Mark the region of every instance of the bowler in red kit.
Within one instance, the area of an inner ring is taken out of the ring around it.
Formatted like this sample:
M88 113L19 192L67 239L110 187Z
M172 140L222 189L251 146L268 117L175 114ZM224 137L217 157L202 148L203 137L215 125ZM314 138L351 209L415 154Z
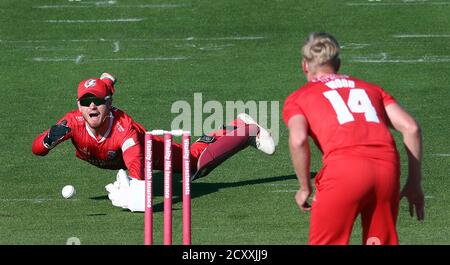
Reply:
M378 86L350 76L338 74L340 64L339 53L340 47L335 38L327 33L312 33L307 39L302 48L302 68L308 82L300 88L287 97L283 109L283 118L289 130L289 145L292 161L301 187L294 198L302 211L311 211L309 244L348 244L355 219L361 214L363 233L363 244L398 244L396 225L400 198L404 196L409 200L411 216L415 210L419 220L424 219L424 197L421 186L421 173L422 143L419 125L409 114L400 107L394 98ZM390 132L390 127L400 132L407 152L409 167L407 182L400 193L400 164L395 142ZM308 200L313 191L310 182L310 151L308 136L312 138L322 154L322 167L315 178L316 191L310 207Z

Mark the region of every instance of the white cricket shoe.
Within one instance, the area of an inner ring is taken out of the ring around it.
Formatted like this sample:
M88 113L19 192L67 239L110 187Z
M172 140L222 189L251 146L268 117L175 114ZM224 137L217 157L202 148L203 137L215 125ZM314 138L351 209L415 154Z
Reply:
M245 113L242 113L238 114L237 118L243 121L247 124L254 124L258 126L259 130L259 132L255 139L253 146L259 150L269 155L271 155L275 153L275 144L270 132L261 126L255 121L254 121L252 117Z
M106 78L111 80L114 86L114 84L115 84L117 80L114 76L110 74L105 72L106 73L102 73L100 77L100 79L106 79Z

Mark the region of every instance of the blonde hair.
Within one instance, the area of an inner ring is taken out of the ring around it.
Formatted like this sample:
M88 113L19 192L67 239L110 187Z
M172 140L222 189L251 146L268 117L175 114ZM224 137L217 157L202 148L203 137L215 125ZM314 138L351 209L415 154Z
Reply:
M313 67L322 66L328 64L334 67L335 70L338 71L340 65L340 61L339 57L340 47L336 39L330 34L322 32L314 32L309 35L305 41L303 45L301 50L303 59Z

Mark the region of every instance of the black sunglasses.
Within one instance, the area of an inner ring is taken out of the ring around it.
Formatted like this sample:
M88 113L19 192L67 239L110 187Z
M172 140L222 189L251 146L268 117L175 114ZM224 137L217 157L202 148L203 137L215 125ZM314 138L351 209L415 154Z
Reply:
M99 106L105 104L107 99L103 98L91 97L86 97L88 98L83 98L79 100L81 106L83 106L87 107L91 105L91 103L93 103L97 106Z

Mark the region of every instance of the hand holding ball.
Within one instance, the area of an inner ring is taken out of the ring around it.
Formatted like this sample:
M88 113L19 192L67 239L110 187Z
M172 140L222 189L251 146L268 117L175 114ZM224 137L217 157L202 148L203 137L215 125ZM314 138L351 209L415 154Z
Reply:
M62 196L67 199L69 199L75 196L76 192L75 188L71 185L67 185L63 187L62 192Z

